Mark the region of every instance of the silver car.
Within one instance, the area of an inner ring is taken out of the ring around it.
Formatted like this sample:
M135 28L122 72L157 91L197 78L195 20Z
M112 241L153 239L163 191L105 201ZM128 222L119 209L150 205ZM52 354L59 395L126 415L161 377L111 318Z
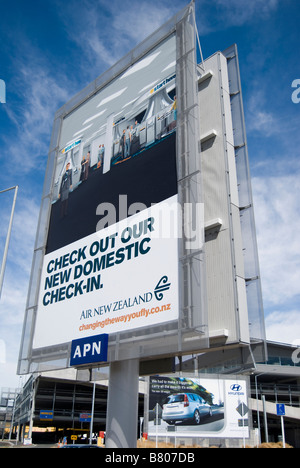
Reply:
M212 409L210 405L206 403L204 399L197 394L191 393L179 393L168 396L166 403L163 405L162 418L165 421L169 424L174 424L179 421L181 422L186 421L191 421L195 424L199 425L202 417L207 415L212 416Z

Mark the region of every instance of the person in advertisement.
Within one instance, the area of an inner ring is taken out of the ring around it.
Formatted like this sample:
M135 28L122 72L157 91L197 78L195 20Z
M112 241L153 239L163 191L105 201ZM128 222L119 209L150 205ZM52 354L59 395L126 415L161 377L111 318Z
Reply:
M70 168L70 162L68 162L66 166L66 170L62 178L61 186L60 187L59 198L61 201L61 218L67 216L68 209L68 205L69 193L72 188L72 171Z
M131 129L132 139L131 144L131 153L134 154L138 152L140 148L139 141L138 121L136 119L135 124L134 128L132 124Z
M85 156L82 157L81 166L81 171L80 180L83 181L84 179L85 171L85 167L86 161Z
M130 155L131 136L131 132L128 124L125 134L125 158L129 157Z
M90 151L88 151L86 160L85 167L84 180L87 180L89 175L90 158Z
M125 128L122 133L121 139L120 142L121 158L123 160L125 156Z
M172 124L173 126L172 127L173 129L176 125L177 115L177 99L175 94L174 98L174 102L172 106L172 109L171 109L174 113L174 122Z
M104 146L104 144L100 145L99 146L98 156L97 169L101 167L103 165L105 149Z

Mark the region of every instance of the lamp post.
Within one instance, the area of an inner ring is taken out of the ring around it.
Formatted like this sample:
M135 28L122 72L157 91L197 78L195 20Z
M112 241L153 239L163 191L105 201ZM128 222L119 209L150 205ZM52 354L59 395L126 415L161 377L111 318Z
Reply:
M18 190L18 186L15 186L10 188L0 191L0 194L11 190L15 190L15 191L12 208L11 213L8 230L6 240L1 268L0 275L0 297L1 299L2 288L4 277L4 275L9 244L11 232L14 213L17 195Z

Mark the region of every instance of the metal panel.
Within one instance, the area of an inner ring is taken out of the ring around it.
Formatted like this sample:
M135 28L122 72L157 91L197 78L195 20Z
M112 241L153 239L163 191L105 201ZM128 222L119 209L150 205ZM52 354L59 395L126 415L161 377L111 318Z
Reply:
M236 332L236 321L235 308L234 291L235 285L232 279L232 268L230 242L228 234L228 229L219 231L212 229L206 233L206 252L207 258L206 262L207 270L207 293L208 301L209 327L210 333L220 329L228 329L229 333L228 342L237 341Z
M255 340L259 339L265 342L266 338L265 331L263 306L257 244L250 173L249 167L247 143L244 116L237 48L235 44L222 53L227 57L231 100L232 116L234 131L234 142L236 158L237 177L239 189L239 202L245 266L245 279L247 286L247 297L250 328L250 337Z
M189 204L194 207L203 201L201 167L199 137L199 113L197 92L196 57L194 11L186 21L179 24L177 30L177 66L176 70L177 80L178 117L177 128L177 158L179 186L179 203L183 207ZM183 286L183 292L180 298L180 310L183 327L179 332L183 333L192 329L199 333L198 348L207 347L208 339L206 293L206 278L204 245L196 245L191 248L186 244L185 239L181 239L180 246L180 256L182 264L179 281ZM184 339L181 344L183 348L188 346ZM183 219L184 224L188 221Z
M212 71L212 77L199 84L199 97L201 117L201 134L206 134L215 129L216 137L203 144L202 149L205 219L208 224L210 220L218 218L222 220L222 225L206 230L206 254L208 310L210 335L214 335L214 330L228 329L228 335L227 342L233 342L238 341L239 335L237 331L236 302L237 293L234 278L233 258L230 210L230 184L231 178L228 174L234 167L232 163L229 169L227 153L229 145L227 139L227 132L230 144L232 140L232 127L227 92L227 100L224 104L224 96L228 87L228 79L226 85L226 69L221 72L222 66L219 52L208 59L205 64L208 69Z
M210 78L199 83L199 94L201 114L201 134L216 135L202 144L202 148L205 213L205 221L209 225L210 220L221 219L223 224L206 230L206 239L209 325L210 334L214 336L214 330L225 328L229 331L227 343L237 341L249 342L247 304L245 303L246 289L244 277L244 265L243 248L239 210L239 196L235 156L233 123L229 89L229 82L226 58L219 52L206 60L205 66L213 73Z

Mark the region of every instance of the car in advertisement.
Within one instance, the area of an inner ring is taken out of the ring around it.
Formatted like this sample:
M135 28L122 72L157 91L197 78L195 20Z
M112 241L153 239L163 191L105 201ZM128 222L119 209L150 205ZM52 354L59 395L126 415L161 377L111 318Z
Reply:
M149 398L148 411L145 429L150 437L164 437L168 438L185 437L245 438L249 437L249 430L251 423L249 415L248 390L248 377L242 376L224 376L220 374L200 374L196 376L171 375L151 376L149 380Z
M200 424L202 417L208 416L212 416L212 409L210 405L206 403L204 399L197 394L193 393L179 393L168 396L165 404L163 404L162 419L169 424L173 425L178 422L187 422L198 425Z

